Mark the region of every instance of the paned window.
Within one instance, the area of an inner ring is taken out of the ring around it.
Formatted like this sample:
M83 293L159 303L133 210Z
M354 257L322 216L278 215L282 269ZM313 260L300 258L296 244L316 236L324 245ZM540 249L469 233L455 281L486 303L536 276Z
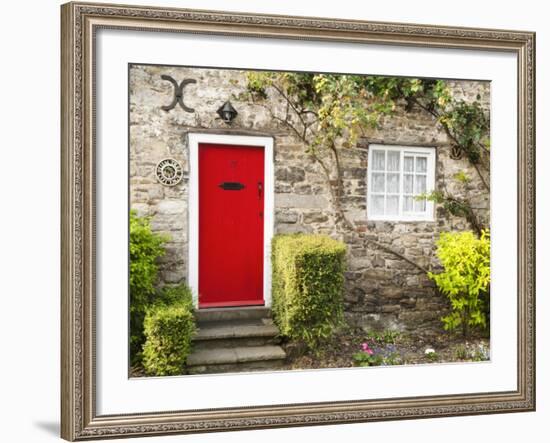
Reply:
M421 197L434 190L435 176L435 149L414 147L375 145L369 145L367 215L369 220L424 221L434 220L433 203Z

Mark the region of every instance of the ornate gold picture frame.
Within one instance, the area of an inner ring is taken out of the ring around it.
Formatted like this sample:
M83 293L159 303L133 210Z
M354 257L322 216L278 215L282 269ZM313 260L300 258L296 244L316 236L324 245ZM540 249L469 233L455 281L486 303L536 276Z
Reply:
M103 438L270 428L435 417L529 411L535 410L535 35L531 32L465 28L267 15L72 2L61 6L62 38L61 42L62 108L61 123L62 156L61 199L62 281L61 326L61 436L70 441ZM517 185L517 338L517 390L375 399L279 404L136 413L130 410L114 415L97 415L96 354L96 252L99 246L96 234L96 186L99 179L96 163L96 34L101 28L125 32L152 32L309 41L317 42L371 44L436 49L463 49L514 54L517 58Z

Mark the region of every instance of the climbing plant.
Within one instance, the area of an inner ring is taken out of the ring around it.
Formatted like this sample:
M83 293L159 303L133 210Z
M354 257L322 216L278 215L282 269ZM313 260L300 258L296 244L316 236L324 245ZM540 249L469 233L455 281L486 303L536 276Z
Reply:
M271 114L272 118L288 128L305 146L309 155L319 164L326 177L337 222L353 230L353 225L346 217L340 201L343 194L343 176L341 162L342 150L355 146L358 139L372 129L380 127L384 117L390 117L399 112L422 112L432 116L448 136L452 144L452 156L456 158L464 156L475 169L483 186L488 190L489 123L481 105L479 94L474 102L454 98L447 83L441 80L393 77L275 72L247 72L247 96L256 103L265 107ZM427 198L439 204L452 215L464 217L479 237L484 226L468 198L455 196L444 190L428 194ZM373 240L367 240L377 247L395 255L427 273L426 269L404 255ZM281 101L284 109L282 113L269 106L268 98ZM470 177L464 176L457 179L464 185Z
M454 157L465 156L476 169L484 186L489 190L489 185L480 167L487 167L490 142L489 135L489 120L482 108L479 93L474 102L467 102L462 99L453 98L448 83L442 80L383 77L366 77L366 86L370 94L377 99L382 99L389 104L394 111L401 102L406 111L420 110L434 117L450 139L452 144Z
M247 75L249 96L257 102L267 107L273 118L291 130L305 145L308 153L321 167L329 183L333 205L339 222L349 223L345 218L341 207L340 198L343 193L343 186L340 150L353 146L365 128L376 128L381 116L391 111L383 101L368 104L367 100L366 77L355 75L338 75L279 72L249 72ZM285 112L280 115L267 106L264 100L270 92L276 94L276 98L283 100Z
M426 113L434 118L436 123L444 130L452 144L452 154L454 158L465 157L476 171L483 186L489 191L488 173L489 157L489 121L481 105L479 96L472 102L454 98L447 83L442 80L373 76L272 72L248 72L247 77L247 96L255 102L267 108L273 118L289 129L306 147L308 153L320 166L326 177L338 223L353 230L353 225L346 217L341 204L343 192L343 177L341 161L342 150L355 146L359 137L366 134L369 129L379 128L384 117L390 117L400 111ZM446 191L440 191L427 196L453 215L464 217L478 235L484 227L470 201L464 197L459 198ZM427 272L426 270L406 257L374 241L369 241ZM272 109L268 104L268 96L283 103L283 112Z

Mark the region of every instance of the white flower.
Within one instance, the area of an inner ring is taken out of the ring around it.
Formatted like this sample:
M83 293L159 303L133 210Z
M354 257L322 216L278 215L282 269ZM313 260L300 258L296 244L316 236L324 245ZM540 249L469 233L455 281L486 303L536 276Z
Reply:
M435 350L432 348L428 348L425 350L425 354L427 355L435 353Z

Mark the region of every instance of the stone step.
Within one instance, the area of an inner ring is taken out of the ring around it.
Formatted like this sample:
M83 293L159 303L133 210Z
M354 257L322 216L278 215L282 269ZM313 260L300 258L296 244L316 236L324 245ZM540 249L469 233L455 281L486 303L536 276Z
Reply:
M202 322L198 324L198 331L194 338L194 348L198 350L202 349L223 348L249 346L260 346L270 344L276 344L279 342L278 335L278 329L269 318L260 320L254 320L242 321L238 320L219 322Z
M187 358L187 369L190 374L204 374L238 372L251 371L265 369L275 369L281 367L284 363L286 356L285 352L280 346L272 345L265 346L251 346L227 348L201 349L197 349Z
M195 315L197 322L212 322L236 320L251 320L271 317L271 310L263 306L252 306L250 307L231 307L217 308L199 309L195 311Z

